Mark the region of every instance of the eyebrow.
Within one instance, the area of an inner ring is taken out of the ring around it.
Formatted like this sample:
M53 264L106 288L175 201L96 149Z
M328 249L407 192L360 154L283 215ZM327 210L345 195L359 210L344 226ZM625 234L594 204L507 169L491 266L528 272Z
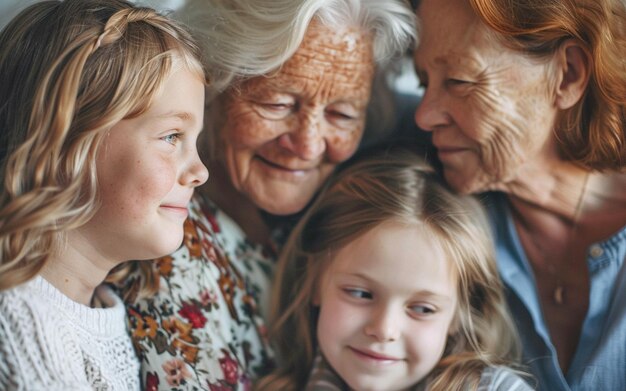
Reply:
M176 111L178 112L167 112L157 116L157 118L163 120L173 118L179 119L184 122L191 122L195 120L195 116L192 114L188 112L180 111Z
M448 58L449 56L438 56L431 62L435 64L447 66L451 63L450 62ZM422 69L419 66L420 59L416 57L413 62L414 63L414 67L417 68Z
M475 56L473 52L465 50L458 50L435 57L432 61L435 64L450 67L462 66L471 69L477 69L479 70L484 69L484 64L479 57ZM421 69L419 66L420 60L418 56L415 56L413 62L415 67Z
M259 92L263 92L275 94L284 94L299 97L303 97L302 88L294 87L294 83L280 79L280 76L286 76L291 75L288 73L284 73L276 78L269 79L265 85L255 87L248 90L248 93L253 95ZM334 103L359 104L368 102L367 96L364 97L354 95L350 96L342 96Z

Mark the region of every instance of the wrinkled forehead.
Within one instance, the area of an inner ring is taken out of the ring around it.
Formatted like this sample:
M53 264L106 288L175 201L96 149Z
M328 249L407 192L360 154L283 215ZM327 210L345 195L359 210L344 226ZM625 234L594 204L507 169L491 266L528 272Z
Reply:
M415 60L418 68L422 62L428 61L442 65L459 65L459 62L470 62L467 66L472 67L474 62L481 62L492 57L498 57L510 52L504 45L497 33L488 28L475 13L466 0L422 0L417 9L417 15L420 22L420 42L415 52ZM450 61L457 64L449 64Z
M447 40L446 41L462 43L472 37L478 32L484 33L482 24L466 0L423 0L418 7L416 13L420 23L420 46L435 41Z
M441 29L444 30L454 25L466 25L478 19L478 18L468 0L420 0L415 8L418 19L423 23L427 23L430 25L437 26Z
M347 64L352 63L369 67L373 67L373 40L371 34L359 28L347 26L335 28L327 26L320 22L314 19L311 22L300 46L292 58L297 57L309 57L326 66L330 66L334 59Z
M339 85L352 85L370 81L374 74L373 45L371 35L353 27L343 27L339 29L328 27L313 19L299 48L289 60L285 63L276 76L291 77L304 77L308 79L319 80L330 77Z

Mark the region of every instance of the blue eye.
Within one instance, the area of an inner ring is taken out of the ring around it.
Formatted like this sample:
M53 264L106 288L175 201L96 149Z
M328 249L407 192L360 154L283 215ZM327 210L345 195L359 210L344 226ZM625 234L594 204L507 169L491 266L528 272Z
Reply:
M169 134L161 138L164 141L170 144L175 145L176 145L182 136L181 133L171 133L173 134Z
M373 295L369 292L365 290L356 288L345 288L344 290L349 296L360 299L372 299Z

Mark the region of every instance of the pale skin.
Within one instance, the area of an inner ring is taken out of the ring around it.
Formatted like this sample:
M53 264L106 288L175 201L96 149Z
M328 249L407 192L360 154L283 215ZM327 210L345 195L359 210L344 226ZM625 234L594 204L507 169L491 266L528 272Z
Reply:
M209 166L214 178L203 190L209 194L209 198L239 223L250 239L260 243L268 242L268 231L260 216L260 209L275 215L286 215L299 212L304 208L337 165L346 160L356 151L363 132L366 108L369 101L374 68L371 36L358 29L348 27L342 30L331 29L314 20L310 24L303 41L294 55L275 73L250 79L220 97L220 113L224 115L223 123L218 131L219 147Z
M174 251L182 242L184 221L187 216L187 206L195 188L208 180L208 172L198 156L196 142L202 128L204 109L204 85L200 76L185 69L178 69L173 72L164 84L163 89L146 112L134 118L124 119L112 127L99 148L96 163L101 203L94 217L84 225L68 232L65 245L53 253L40 274L49 282L72 300L89 306L95 291L113 267L128 260L153 259Z
M453 332L458 300L456 274L449 259L429 228L420 223L388 220L359 236L331 256L319 279L319 286L314 295L313 304L320 307L316 333L320 349L327 361L352 390L366 391L381 390L398 391L411 389L428 375L442 358L448 337Z
M516 52L502 45L478 19L467 2L459 0L423 0L417 13L422 23L421 44L415 54L416 69L425 88L425 96L416 113L416 122L420 127L433 133L433 141L443 164L445 178L458 192L469 193L497 190L507 193L518 233L534 272L544 316L563 371L567 371L575 353L588 306L590 283L586 262L588 249L593 243L606 239L623 227L626 221L626 178L625 174L592 172L564 158L559 148L555 134L559 114L575 105L582 97L587 86L591 70L587 53L575 40L568 40L549 58L540 61ZM556 305L554 295L558 278L565 287L564 304Z

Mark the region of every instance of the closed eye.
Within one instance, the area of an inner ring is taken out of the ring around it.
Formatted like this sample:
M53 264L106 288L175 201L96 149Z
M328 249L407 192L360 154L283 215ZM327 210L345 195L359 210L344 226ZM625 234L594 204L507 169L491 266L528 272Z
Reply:
M257 108L256 112L262 117L269 120L282 120L288 116L296 110L296 103L274 102L270 102L256 101L258 102L253 102Z
M266 109L278 111L283 110L287 110L291 109L294 105L293 104L281 103L259 103Z
M354 131L360 125L363 112L351 104L343 103L334 104L326 108L324 114L328 122L340 130Z
M337 117L344 120L352 120L356 119L356 117L352 115L350 115L340 111L332 110L334 111L328 111L328 113L329 115Z
M457 79L451 78L446 80L447 84L451 86L456 86L472 84L473 83L467 80Z

